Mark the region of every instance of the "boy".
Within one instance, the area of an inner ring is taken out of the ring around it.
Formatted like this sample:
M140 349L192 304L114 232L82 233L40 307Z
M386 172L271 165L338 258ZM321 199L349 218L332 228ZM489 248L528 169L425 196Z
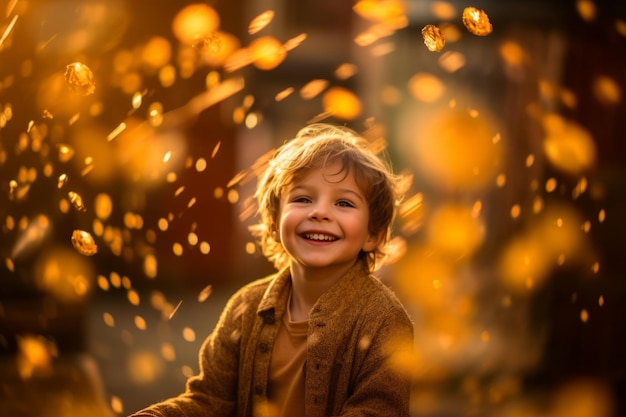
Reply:
M413 342L413 326L405 310L390 290L371 274L384 255L383 248L388 238L395 210L394 178L382 161L367 148L367 142L348 129L316 123L302 129L295 138L278 149L260 180L256 194L260 224L255 230L264 254L278 269L278 273L246 285L229 300L214 330L205 341L200 352L200 374L189 379L185 393L137 412L133 417L234 417L409 416L410 380L392 366L388 360L397 346Z

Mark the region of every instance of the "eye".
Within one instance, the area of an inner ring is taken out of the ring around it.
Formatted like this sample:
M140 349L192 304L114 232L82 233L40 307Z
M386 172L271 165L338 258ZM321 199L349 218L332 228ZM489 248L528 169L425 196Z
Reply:
M298 197L294 197L291 201L295 203L307 203L311 202L311 199L308 197L303 196L299 196Z
M336 203L338 207L355 207L355 205L351 202L347 200L341 200Z

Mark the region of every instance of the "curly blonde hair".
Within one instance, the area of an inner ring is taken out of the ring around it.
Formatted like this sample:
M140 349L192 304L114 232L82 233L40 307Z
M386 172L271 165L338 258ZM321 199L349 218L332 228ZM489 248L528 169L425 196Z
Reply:
M352 174L365 197L369 207L369 219L368 232L373 235L382 234L383 238L377 248L371 252L361 252L358 258L366 262L371 272L380 266L385 256L385 247L390 237L392 223L395 216L397 198L395 185L397 180L391 169L389 161L378 156L367 140L349 128L321 123L316 123L301 129L294 138L286 142L275 151L267 167L260 177L254 197L258 205L257 214L260 220L259 224L252 226L251 231L258 239L263 254L278 270L287 267L289 260L288 255L277 238L281 194L286 188L301 180L310 170L321 168L329 164L339 161L342 167L341 172L347 175Z

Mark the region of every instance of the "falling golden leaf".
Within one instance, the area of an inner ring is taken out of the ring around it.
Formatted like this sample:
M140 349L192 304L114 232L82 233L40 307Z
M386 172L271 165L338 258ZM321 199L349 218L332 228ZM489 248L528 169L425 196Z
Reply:
M93 94L95 91L95 87L94 74L88 66L79 62L75 62L66 66L66 70L64 75L66 83L71 90L81 95L86 96Z
M442 33L438 27L430 24L423 27L421 31L422 36L425 44L429 51L434 52L439 52L444 48L445 44L445 39Z
M463 10L462 19L463 23L467 30L473 34L477 36L485 36L490 34L493 29L488 16L483 10L472 7L467 7Z
M96 254L98 249L94 239L88 232L80 230L74 230L72 234L71 239L72 244L77 251L81 254L87 256L91 256Z

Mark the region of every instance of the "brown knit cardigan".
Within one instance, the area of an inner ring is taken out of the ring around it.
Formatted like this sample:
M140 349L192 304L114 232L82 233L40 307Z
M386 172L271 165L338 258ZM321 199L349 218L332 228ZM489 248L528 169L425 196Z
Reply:
M358 261L351 270L319 298L309 315L308 345L305 366L305 399L306 415L293 417L351 416L390 417L407 417L409 413L410 382L388 364L387 359L394 347L413 340L413 325L406 311L396 297L380 280L369 274L365 265ZM185 393L137 412L131 417L247 417L267 415L260 410L266 410L269 366L271 353L280 320L285 311L291 286L289 269L245 285L228 302L214 330L204 342L199 354L200 374L188 380Z

